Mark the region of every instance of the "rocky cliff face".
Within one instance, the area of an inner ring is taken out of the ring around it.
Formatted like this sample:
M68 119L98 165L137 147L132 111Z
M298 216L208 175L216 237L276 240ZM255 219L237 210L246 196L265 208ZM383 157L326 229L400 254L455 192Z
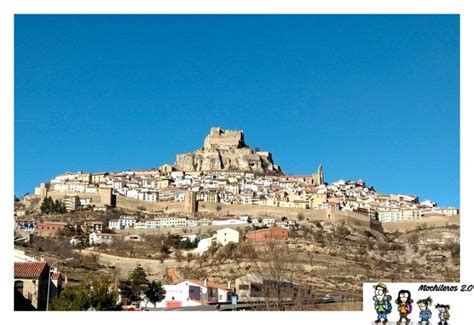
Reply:
M256 151L245 144L244 137L244 133L240 131L223 130L217 127L211 129L210 134L204 139L204 146L200 149L192 153L178 154L176 160L175 169L185 171L221 171L225 170L230 171L234 170L264 174L274 174L279 175L283 174L279 166L273 163L272 156L269 152Z

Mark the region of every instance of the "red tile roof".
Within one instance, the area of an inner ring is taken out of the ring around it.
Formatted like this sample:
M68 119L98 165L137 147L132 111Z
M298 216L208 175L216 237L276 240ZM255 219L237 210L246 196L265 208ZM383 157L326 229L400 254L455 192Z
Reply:
M221 289L229 291L233 291L232 290L226 287L228 286L224 284L220 284L212 281L207 280L207 287L210 288L214 288ZM204 283L206 282L203 280L190 279L188 281L203 287L205 287Z
M62 279L61 273L59 272L53 272L51 276L51 280L57 280L61 278Z
M15 262L14 265L14 277L17 278L39 278L42 274L47 268L47 262Z

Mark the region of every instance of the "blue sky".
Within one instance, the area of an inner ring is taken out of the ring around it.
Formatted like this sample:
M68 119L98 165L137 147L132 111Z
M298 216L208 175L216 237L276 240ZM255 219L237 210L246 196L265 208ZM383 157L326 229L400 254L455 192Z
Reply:
M274 159L287 174L312 174L318 164L324 164L327 182L361 178L381 192L417 194L423 199L431 199L442 205L459 206L459 15L242 15L128 15L16 15L15 20L15 194L31 193L37 184L65 171L95 171L149 168L174 162L176 154L198 149L212 126L244 130L247 143L272 152Z

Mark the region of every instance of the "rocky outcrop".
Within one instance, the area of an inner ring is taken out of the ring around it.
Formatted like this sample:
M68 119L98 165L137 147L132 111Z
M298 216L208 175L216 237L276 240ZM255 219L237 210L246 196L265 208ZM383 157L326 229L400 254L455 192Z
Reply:
M240 131L224 130L218 127L211 128L210 134L205 138L203 147L195 152L182 154L177 155L175 166L176 170L189 171L240 171L251 172L261 174L270 174L279 175L283 174L279 166L273 163L271 152L256 151L245 144L244 137L244 133Z

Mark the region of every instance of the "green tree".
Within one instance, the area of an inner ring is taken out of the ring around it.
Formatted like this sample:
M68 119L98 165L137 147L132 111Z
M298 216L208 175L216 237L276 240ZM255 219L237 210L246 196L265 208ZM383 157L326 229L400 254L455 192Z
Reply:
M66 211L65 204L58 200L55 200L54 204L53 205L53 213L65 213Z
M174 248L179 248L181 244L182 237L180 235L176 234L172 234L168 236L165 241L165 246L170 246Z
M54 203L51 197L47 197L45 198L44 198L40 207L41 212L44 214L48 214L52 213Z
M161 301L165 298L166 290L162 287L161 282L158 282L158 283L153 280L148 286L147 291L146 289L145 294L149 301L155 305L156 308L156 303Z
M128 279L120 281L119 286L122 297L131 301L139 301L141 293L144 293L148 287L149 283L145 270L139 264L129 275Z
M43 214L60 213L65 213L66 211L65 204L58 200L52 201L54 200L50 197L46 197L42 202L40 209Z
M117 303L118 294L116 290L111 290L109 287L109 278L102 276L103 277L93 279L87 276L87 277L83 279L79 285L75 287L69 287L62 291L58 298L52 301L49 308L56 311L84 311L91 307L95 308L98 311L119 310L122 308Z
M177 248L188 250L195 249L198 245L199 241L197 238L192 241L188 239L180 241L179 247Z

